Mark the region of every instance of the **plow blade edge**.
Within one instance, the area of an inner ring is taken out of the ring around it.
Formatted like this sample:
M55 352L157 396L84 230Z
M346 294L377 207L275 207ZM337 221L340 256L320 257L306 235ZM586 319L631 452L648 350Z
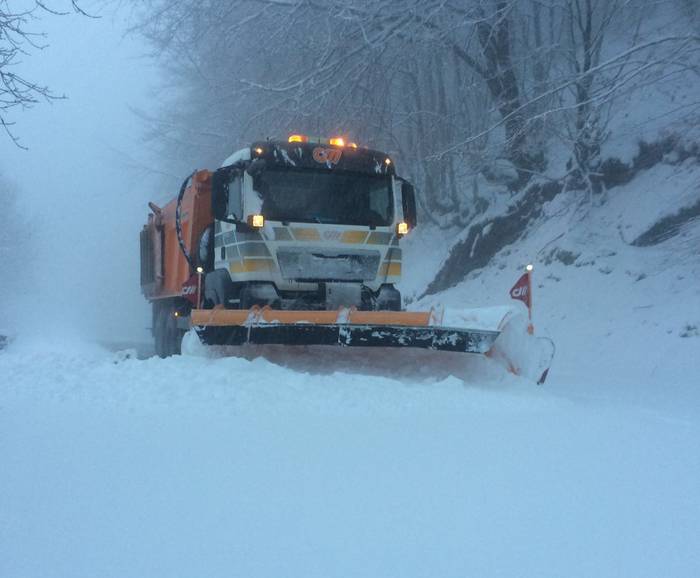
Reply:
M235 346L247 344L304 346L311 345L334 345L348 347L406 347L455 352L483 354L490 350L500 331L445 327L431 325L430 313L392 312L283 312L271 310L249 311L233 311L229 310L211 311L194 310L192 314L192 324L202 342L208 345L230 345Z
M485 353L490 349L498 335L498 332L436 327L383 326L372 326L337 324L319 325L301 324L275 324L240 326L194 326L201 341L208 345L242 345L247 344L270 345L334 345L350 347L408 347L467 353Z

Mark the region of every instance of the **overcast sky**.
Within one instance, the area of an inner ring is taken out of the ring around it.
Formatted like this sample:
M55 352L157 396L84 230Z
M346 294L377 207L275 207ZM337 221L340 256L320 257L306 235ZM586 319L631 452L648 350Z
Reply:
M65 94L68 98L11 114L15 132L27 150L18 149L8 138L0 137L0 170L19 187L21 208L29 218L31 239L27 245L27 261L32 282L23 293L25 310L20 322L34 325L36 331L48 332L49 318L55 334L77 321L77 331L88 336L119 338L136 336L147 339L143 328L150 324L147 308L139 293L138 231L147 214L146 201L163 196L156 188L158 180L131 168L132 161L148 166L158 162L146 154L141 123L129 108L154 110L157 105L158 70L145 56L147 48L136 36L125 36L126 22L112 7L95 20L76 15L62 17L46 16L31 24L34 30L47 32L48 47L25 57L16 72L40 83L49 85L55 94ZM89 10L96 12L99 2L81 2Z

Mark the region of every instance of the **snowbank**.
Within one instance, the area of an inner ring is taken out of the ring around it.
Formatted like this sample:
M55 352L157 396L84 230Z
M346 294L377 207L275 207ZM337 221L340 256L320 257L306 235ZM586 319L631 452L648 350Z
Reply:
M0 355L0 456L4 465L0 483L0 556L3 576L289 576L497 576L695 576L700 568L695 538L700 531L699 423L648 408L625 407L603 399L571 400L555 388L538 389L511 377L467 385L453 377L426 384L348 373L314 374L295 372L261 359L185 357L141 361L91 349L70 354L12 348Z

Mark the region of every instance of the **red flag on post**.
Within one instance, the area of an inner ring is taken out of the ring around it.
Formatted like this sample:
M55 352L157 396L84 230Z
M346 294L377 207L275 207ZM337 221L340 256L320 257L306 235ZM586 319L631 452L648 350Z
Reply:
M522 275L511 289L510 294L511 298L523 301L529 310L531 306L530 275L528 271Z
M532 265L528 265L526 273L522 275L511 289L510 294L511 298L524 302L528 309L528 317L529 321L527 330L529 334L534 334L534 328L532 324L532 290L531 279Z

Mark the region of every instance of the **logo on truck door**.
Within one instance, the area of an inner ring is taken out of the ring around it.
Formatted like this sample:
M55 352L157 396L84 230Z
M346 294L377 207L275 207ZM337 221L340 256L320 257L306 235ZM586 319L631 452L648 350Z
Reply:
M316 147L313 151L312 155L314 160L319 163L324 164L331 164L336 165L340 161L342 154L342 150L333 148Z

